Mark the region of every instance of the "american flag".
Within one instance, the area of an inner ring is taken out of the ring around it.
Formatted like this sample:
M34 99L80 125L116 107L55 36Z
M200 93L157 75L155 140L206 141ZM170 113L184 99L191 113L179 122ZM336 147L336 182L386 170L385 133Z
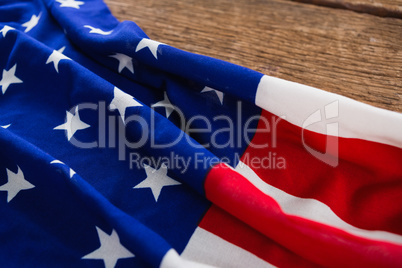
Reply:
M402 114L367 105L336 94L269 76L220 60L183 51L151 39L133 22L116 20L102 0L47 0L25 1L5 0L0 3L0 247L0 267L9 267L286 267L402 267Z

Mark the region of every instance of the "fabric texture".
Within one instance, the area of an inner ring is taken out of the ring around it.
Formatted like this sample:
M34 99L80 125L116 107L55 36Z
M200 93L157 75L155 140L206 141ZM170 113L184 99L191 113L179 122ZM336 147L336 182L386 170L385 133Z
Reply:
M183 51L151 39L132 21L118 22L101 0L41 0L25 1L3 0L0 4L0 211L0 262L2 267L273 267L316 267L402 267L402 114L373 107L336 94L269 76L220 60Z

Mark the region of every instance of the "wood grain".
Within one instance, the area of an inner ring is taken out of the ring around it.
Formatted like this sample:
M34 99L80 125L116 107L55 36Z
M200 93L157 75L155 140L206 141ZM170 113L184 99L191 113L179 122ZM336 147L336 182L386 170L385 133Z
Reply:
M347 10L337 9L283 0L266 1L262 0L206 0L202 1L190 0L105 0L113 14L120 20L130 20L136 22L151 38L187 51L207 55L247 67L266 74L316 87L339 94L379 107L402 112L402 20L394 18L383 18L367 14L362 14Z
M293 0L293 1L318 5L329 7L352 10L357 12L370 14L383 17L389 17L402 18L402 0Z

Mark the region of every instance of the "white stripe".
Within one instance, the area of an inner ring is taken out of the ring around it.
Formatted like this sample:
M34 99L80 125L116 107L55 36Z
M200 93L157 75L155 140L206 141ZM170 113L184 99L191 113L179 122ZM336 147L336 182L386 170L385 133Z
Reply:
M259 83L255 100L256 105L280 117L295 125L318 133L327 134L326 118L339 123L339 137L356 138L392 145L402 148L402 114L374 107L351 99L340 95L328 92L304 85L269 76L264 75Z
M229 267L234 268L239 267L251 267L256 268L260 267L262 268L275 267L251 253L209 232L202 228L198 227L195 231L181 256L185 259L200 262L219 267Z
M242 162L239 162L235 169L239 173L249 180L250 182L264 193L276 200L282 209L286 214L298 216L334 227L341 229L351 234L362 237L381 241L392 242L399 245L402 245L402 236L384 231L376 231L360 229L353 226L347 223L340 218L325 204L315 199L304 198L300 198L289 194L264 182L252 169Z
M179 256L177 252L173 249L170 249L164 256L160 265L160 268L213 268L213 266L203 264L190 261L186 260Z

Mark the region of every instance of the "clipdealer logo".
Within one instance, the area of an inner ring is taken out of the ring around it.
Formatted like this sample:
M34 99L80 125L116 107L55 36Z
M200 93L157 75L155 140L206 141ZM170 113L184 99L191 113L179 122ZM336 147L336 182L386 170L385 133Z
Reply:
M83 142L71 135L67 138L74 146L85 149L94 148L118 148L118 160L126 160L129 155L128 148L138 153L137 149L147 146L157 149L171 148L185 139L187 144L195 148L240 148L244 144L256 149L260 149L269 147L278 149L277 153L271 152L265 158L259 159L253 156L249 159L253 164L278 169L283 169L287 166L286 161L280 154L280 150L277 146L277 125L282 119L286 120L286 116L278 117L273 116L270 120L259 115L252 116L242 123L238 122L241 117L241 102L237 106L237 118L231 118L227 116L219 115L211 119L200 115L185 121L183 114L178 107L174 107L181 119L180 136L166 142L155 139L155 132L157 128L155 120L155 111L151 110L148 120L139 114L135 114L122 118L114 113L108 114L106 102L97 103L83 103L71 108L70 113L73 117L69 127L76 128L79 120L78 111L89 110L97 112L97 122L98 131L97 139ZM335 167L339 164L338 156L339 144L338 138L339 126L337 119L339 115L339 101L334 101L310 114L302 124L301 141L307 152L326 164ZM263 144L253 144L248 134L258 132L266 134L269 139ZM190 134L210 134L211 140L203 143L199 143L190 137ZM126 136L128 124L135 124L137 140L133 141ZM312 140L310 128L314 131L319 128L325 142ZM214 130L212 126L217 121L226 122L228 127ZM206 127L200 128L195 128L192 123L200 119ZM252 121L263 122L264 128L252 128ZM185 163L187 167L189 159L181 159L175 163ZM219 139L218 135L226 134L227 139ZM68 128L65 135L69 133ZM236 120L237 124L232 121Z
M303 122L302 129L302 142L305 149L312 155L316 158L325 163L333 167L338 166L339 162L339 123L336 121L339 117L339 101L335 101L326 105L325 104L323 111L319 109L314 112ZM306 140L307 140L306 136L310 135L306 131L310 127L316 124L321 124L321 127L325 128L325 134L326 138L325 147L324 153L317 149L317 146L314 147L309 145Z

